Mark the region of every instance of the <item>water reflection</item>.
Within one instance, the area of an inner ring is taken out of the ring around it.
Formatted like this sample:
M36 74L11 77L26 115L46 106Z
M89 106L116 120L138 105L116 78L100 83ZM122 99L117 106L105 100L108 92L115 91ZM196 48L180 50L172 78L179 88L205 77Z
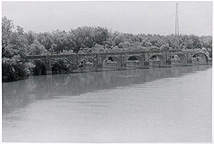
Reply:
M125 86L130 86L134 84L138 84L164 78L175 77L181 76L187 73L191 73L195 71L200 71L208 69L211 66L195 66L193 67L181 67L165 68L143 69L132 70L114 71L93 72L87 73L64 74L58 75L37 76L31 77L25 80L9 83L3 83L3 115L23 107L37 100L58 98L64 96L77 96L81 94L99 90L108 89L112 89L116 87Z

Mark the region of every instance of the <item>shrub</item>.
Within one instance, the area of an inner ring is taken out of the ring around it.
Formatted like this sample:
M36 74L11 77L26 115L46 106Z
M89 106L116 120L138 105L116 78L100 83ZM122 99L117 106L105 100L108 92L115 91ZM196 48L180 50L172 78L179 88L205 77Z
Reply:
M2 81L5 82L9 82L18 80L22 79L27 76L28 76L28 74L26 70L26 68L24 63L17 60L13 58L11 59L7 58L3 58L2 67Z

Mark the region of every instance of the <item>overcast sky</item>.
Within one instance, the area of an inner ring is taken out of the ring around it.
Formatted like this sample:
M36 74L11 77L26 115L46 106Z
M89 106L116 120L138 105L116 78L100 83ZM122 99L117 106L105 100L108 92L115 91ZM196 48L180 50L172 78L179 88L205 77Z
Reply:
M138 34L138 33L151 34L158 34L165 35L174 33L175 21L175 8L176 2L147 2L143 1L131 2L123 2L119 1L115 2L112 1L108 2L100 2L96 1L92 2L88 1L89 2L58 2L3 2L2 7L2 15L5 16L9 19L13 20L14 25L23 27L25 31L31 30L37 32L52 32L52 30L68 30L83 26L98 26L105 27L114 31ZM208 35L212 35L212 2L182 2L178 2L179 8L179 21L180 33L183 34Z

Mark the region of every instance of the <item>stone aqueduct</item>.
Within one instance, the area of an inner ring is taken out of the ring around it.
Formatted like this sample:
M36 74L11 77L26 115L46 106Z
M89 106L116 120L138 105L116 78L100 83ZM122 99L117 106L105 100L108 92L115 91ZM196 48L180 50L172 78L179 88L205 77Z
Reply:
M177 65L190 65L207 64L211 64L211 59L206 51L202 49L188 50L179 50L157 50L143 51L121 52L114 52L92 53L83 53L73 54L49 55L37 56L39 55L31 56L27 56L26 61L34 62L39 60L44 64L45 68L46 74L52 74L53 64L60 60L66 60L69 65L69 71L71 72L80 69L88 68L91 69L110 67L122 68L132 66L130 67L142 68L157 67L155 66L161 67Z

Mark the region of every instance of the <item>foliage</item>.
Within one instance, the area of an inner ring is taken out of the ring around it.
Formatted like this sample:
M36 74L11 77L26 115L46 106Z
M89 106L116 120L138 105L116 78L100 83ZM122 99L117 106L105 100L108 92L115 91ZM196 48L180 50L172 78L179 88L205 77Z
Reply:
M3 82L14 81L22 79L27 76L29 75L30 71L30 69L34 66L28 63L23 63L23 62L19 60L18 56L15 56L11 58L2 58L2 78Z
M70 65L66 60L60 59L58 60L54 62L53 63L52 71L54 73L52 74L63 73L69 72Z
M30 64L26 65L26 62L19 62L27 55L36 55L59 54L81 53L100 52L128 51L139 50L150 50L152 49L157 50L174 49L178 48L183 49L200 49L205 48L209 53L210 57L212 57L212 37L210 36L181 35L179 36L173 34L165 36L161 35L143 34L137 34L137 35L126 33L116 32L112 32L105 28L99 27L89 27L85 26L72 29L69 32L58 30L52 32L38 33L32 32L34 31L24 32L22 27L18 26L14 29L13 21L3 17L2 20L2 56L3 60L2 64L4 69L3 70L4 76L8 76L8 81L19 79L29 74L28 70L34 67ZM14 78L15 72L18 78ZM21 70L17 67L23 68L24 71ZM12 75L10 79L8 75Z
M12 20L10 20L5 17L3 17L2 20L2 51L4 56L5 52L5 48L7 47L8 43L8 42L10 39L12 32L12 30L14 26Z
M34 75L37 75L46 74L45 67L45 66L43 62L39 60L35 60L34 62L34 66L31 71L32 71Z
M37 41L34 41L33 44L30 45L28 49L28 53L26 54L31 55L47 55L49 53L47 49Z
M5 81L13 81L22 79L25 77L29 75L29 70L31 66L28 64L24 62L23 62L21 57L25 57L27 50L28 45L27 42L26 38L24 35L24 33L23 28L22 28L18 26L16 30L14 32L13 30L13 26L14 28L12 21L7 19L5 16L2 20L2 80Z

